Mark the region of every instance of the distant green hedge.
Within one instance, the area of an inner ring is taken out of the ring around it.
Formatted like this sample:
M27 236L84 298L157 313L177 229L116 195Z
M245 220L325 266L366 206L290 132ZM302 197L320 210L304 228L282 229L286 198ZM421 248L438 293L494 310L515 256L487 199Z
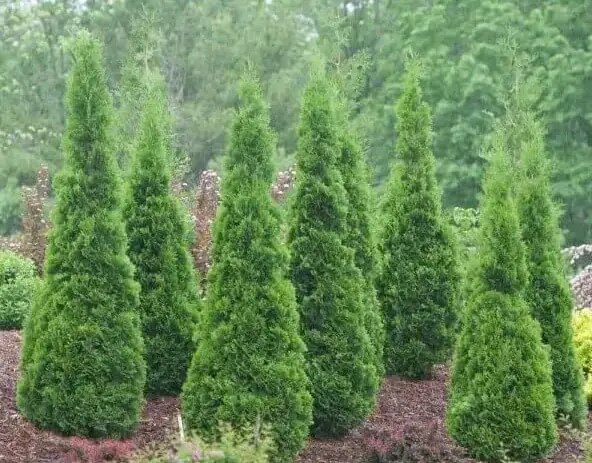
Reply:
M38 280L35 265L31 260L20 257L12 252L0 251L0 330L20 329L24 321L30 310L32 299Z

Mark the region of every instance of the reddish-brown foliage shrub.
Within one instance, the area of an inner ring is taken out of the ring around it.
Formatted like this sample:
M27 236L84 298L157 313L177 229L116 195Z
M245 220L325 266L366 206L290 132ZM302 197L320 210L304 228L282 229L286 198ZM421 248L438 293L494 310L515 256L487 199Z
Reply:
M192 217L194 221L196 240L192 250L195 268L199 271L204 279L210 266L210 251L212 239L212 224L217 212L220 196L220 178L216 172L211 170L206 170L201 173L196 194L196 203L191 212Z
M46 218L45 211L46 206L49 196L49 189L50 183L48 166L42 165L39 170L36 185L30 187L25 185L22 190L23 197L24 213L22 217L23 232L19 235L10 237L0 237L0 249L6 249L28 258L34 261L37 268L38 274L42 273L45 256L46 240L46 236L48 228L48 222Z
M39 274L42 273L44 264L46 244L46 236L48 228L48 223L45 213L45 208L49 195L49 171L47 165L42 165L38 173L37 182L34 187L23 187L23 193L25 212L22 219L24 240L22 253L31 259L35 262Z
M438 427L436 423L431 423L429 430L421 429L421 426L409 426L402 431L390 433L384 430L381 435L372 436L367 439L366 443L371 453L370 461L377 463L406 462L411 463L461 463L467 461L462 450L450 443L442 440L438 434Z
M71 449L66 458L66 461L73 463L83 462L88 463L101 463L107 461L120 462L129 461L135 449L134 443L130 440L121 441L117 440L102 440L98 441L76 437L72 437L69 441Z

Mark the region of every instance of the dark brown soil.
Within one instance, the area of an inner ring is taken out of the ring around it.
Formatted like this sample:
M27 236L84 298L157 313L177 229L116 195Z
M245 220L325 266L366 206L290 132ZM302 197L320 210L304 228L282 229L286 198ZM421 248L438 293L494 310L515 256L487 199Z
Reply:
M444 462L467 463L474 462L446 436L443 420L445 408L445 391L448 378L446 367L439 367L432 379L418 382L405 381L395 378L385 378L376 411L364 424L344 438L328 441L312 439L296 463L346 463L376 461L395 461L393 455L398 454L403 462ZM142 422L133 437L127 441L96 441L84 439L63 437L50 432L38 430L17 413L14 399L18 368L21 334L16 331L0 332L0 463L67 463L112 461L129 454L134 450L144 448L178 432L178 398L155 398L147 401ZM575 437L564 436L556 453L544 463L576 463L582 455L582 446ZM390 455L390 459L376 459Z

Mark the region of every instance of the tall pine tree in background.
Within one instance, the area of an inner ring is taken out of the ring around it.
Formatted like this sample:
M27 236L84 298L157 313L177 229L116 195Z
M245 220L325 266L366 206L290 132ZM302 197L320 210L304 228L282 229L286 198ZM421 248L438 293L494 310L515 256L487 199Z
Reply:
M127 240L121 212L122 194L111 138L112 105L102 65L102 46L86 33L82 33L73 45L73 64L67 91L67 126L64 140L65 166L55 183L57 202L52 221L54 228L50 234L46 261L44 287L34 306L32 315L25 329L21 376L18 386L17 403L23 414L37 425L68 434L95 436L121 436L131 433L140 417L145 379L145 368L140 321L136 311L139 287L133 279L133 267L126 255Z
M555 410L549 356L542 342L540 326L531 316L529 308L524 299L527 280L524 245L521 240L518 213L512 193L512 168L505 149L505 133L500 129L496 135L492 157L484 183L484 196L482 200L480 238L477 272L471 297L461 317L461 332L456 345L447 415L447 428L454 439L469 450L476 458L487 460L500 460L503 450L511 460L525 461L535 460L548 453L558 441L554 414Z
M373 347L365 327L364 279L355 265L353 250L346 245L348 230L348 207L347 196L339 169L340 147L340 131L336 112L335 92L321 71L314 71L304 95L301 113L297 159L297 178L288 241L291 247L291 271L300 312L302 332L307 348L307 372L310 380L314 402L314 435L338 435L346 432L365 418L373 408L379 380L374 361Z
M549 161L546 156L543 130L539 122L535 120L532 113L523 110L521 115L515 119L522 122L521 176L518 185L518 202L522 233L522 237L526 247L526 258L529 274L529 282L525 295L533 315L541 325L543 343L549 344L553 376L553 385L558 415L567 418L573 427L583 429L586 423L587 405L583 390L584 379L582 369L577 358L574 344L571 316L574 305L569 284L566 277L560 245L560 232L557 209L552 198Z
M154 395L174 395L180 393L195 346L193 338L198 313L199 299L195 274L186 238L187 234L185 212L170 190L170 122L167 109L164 83L159 76L150 76L146 85L148 95L144 109L135 153L129 178L128 196L124 211L129 242L128 254L136 269L136 279L141 285L139 310L143 327L147 372L146 391Z
M200 324L198 348L193 358L182 396L183 415L188 428L210 436L217 431L219 422L228 422L236 426L253 425L259 420L270 425L277 449L272 461L291 462L306 442L312 417L312 401L305 372L305 347L299 334L299 321L293 285L287 280L288 260L286 249L280 242L281 212L269 196L269 186L273 180L272 158L275 140L269 126L269 116L257 82L248 77L241 85L241 105L234 122L221 191L221 207L215 222L213 246L213 263L209 276L207 304Z
M419 64L413 61L408 63L404 92L397 104L397 141L396 150L399 160L395 165L385 193L380 244L383 259L381 272L377 280L378 295L384 314L386 331L385 360L387 372L413 378L420 378L429 375L434 365L446 359L451 349L459 295L460 278L457 266L457 249L451 233L442 215L440 198L435 173L435 160L431 150L432 140L430 111L427 104L423 102L419 82Z
M355 265L362 273L364 280L362 291L363 297L365 324L374 352L374 361L380 378L384 373L384 362L383 355L385 336L383 317L374 286L376 276L378 257L372 217L374 196L369 183L369 170L364 158L364 153L360 142L354 134L345 117L339 138L340 151L339 166L342 177L348 202L348 208L346 217L347 231L344 244L354 250ZM340 114L347 115L345 103Z

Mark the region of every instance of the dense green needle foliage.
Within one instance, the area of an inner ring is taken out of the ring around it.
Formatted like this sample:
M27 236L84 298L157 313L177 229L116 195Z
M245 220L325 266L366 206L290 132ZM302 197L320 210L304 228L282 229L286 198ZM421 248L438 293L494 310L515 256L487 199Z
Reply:
M546 157L543 130L530 113L524 115L524 134L521 153L521 176L518 185L518 204L522 230L522 237L526 247L526 258L529 274L529 282L526 292L526 299L534 316L541 325L543 343L549 344L553 376L553 384L558 416L567 418L573 427L583 429L586 423L587 407L583 389L584 385L583 373L576 354L571 318L574 305L569 284L566 278L563 259L560 246L560 233L557 210L552 198L549 161Z
M340 138L340 153L339 166L347 196L348 206L346 219L347 223L347 233L343 243L354 250L355 265L361 271L364 278L363 293L363 302L365 313L365 325L373 347L377 374L381 377L384 373L384 365L383 354L385 338L384 323L374 284L377 269L378 257L372 217L374 196L370 188L368 169L360 143L352 133L348 125L345 121Z
M214 225L213 264L209 273L207 302L199 328L199 344L192 361L182 395L183 414L187 427L207 436L215 435L220 421L240 427L255 425L260 421L270 426L276 449L272 461L290 462L306 442L312 417L312 402L305 371L305 346L299 334L299 321L293 286L287 278L288 260L286 249L280 242L281 213L268 194L273 178L272 158L274 147L274 137L269 127L269 116L258 84L253 78L246 78L241 85L241 106L236 116L225 162L225 172L221 189L221 206Z
M32 260L24 258L10 252L0 251L0 330L21 329L31 310L31 305L33 296L39 284L35 264Z
M25 329L21 377L18 385L17 404L24 415L37 425L68 434L95 436L121 436L131 433L140 418L145 380L144 348L137 308L139 287L133 279L133 267L126 255L126 234L121 212L122 194L111 138L112 105L102 65L101 44L83 32L72 45L74 62L69 81L67 95L67 127L64 139L65 167L56 180L55 187L57 202L53 217L54 229L50 232L43 287L34 303L32 315Z
M484 183L477 273L473 291L461 319L462 329L456 345L447 415L447 427L453 438L479 459L499 461L503 452L514 461L533 461L548 453L558 441L554 413L555 409L549 356L542 342L540 326L531 316L523 295L527 285L527 274L524 245L521 240L518 213L511 191L512 169L503 145L504 134L500 132L496 137L493 155Z
M132 170L129 177L129 189L124 214L126 220L129 243L128 255L136 268L136 279L141 285L139 310L143 328L147 371L146 390L150 395L174 395L180 393L195 346L193 339L195 325L197 321L199 298L195 274L186 237L186 221L179 201L171 193L170 155L169 142L170 136L166 100L157 82L149 85L149 95L145 105Z
M315 435L340 435L363 420L373 409L378 383L373 346L365 328L364 279L355 264L353 250L346 246L348 227L347 217L348 207L347 196L339 169L340 146L338 120L336 114L335 93L321 73L315 72L304 95L299 130L296 189L288 239L291 247L291 271L300 312L302 332L307 348L307 370L314 400L313 431Z
M430 112L427 104L423 102L419 82L419 66L413 62L408 65L404 92L397 105L397 124L398 140L395 149L400 161L394 166L385 195L380 242L383 260L381 272L377 280L378 295L384 315L386 331L385 360L387 372L413 378L421 378L429 375L434 365L446 359L450 353L453 339L460 285L456 245L452 233L442 215L440 198L435 173L435 160L431 150L432 141Z

